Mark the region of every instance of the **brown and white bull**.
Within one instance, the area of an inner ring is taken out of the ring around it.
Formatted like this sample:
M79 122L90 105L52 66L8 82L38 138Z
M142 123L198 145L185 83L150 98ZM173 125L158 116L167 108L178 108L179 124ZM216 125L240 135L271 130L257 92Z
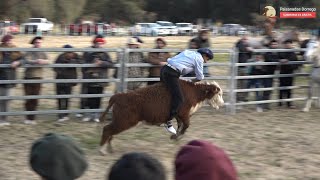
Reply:
M101 115L100 120L102 122L106 119L106 115L111 107L113 107L112 112L112 121L103 128L103 132L100 143L101 147L100 152L105 155L106 151L106 147L108 142L108 151L112 152L111 141L113 136L136 125L141 121L143 121L151 125L159 125L166 123L169 117L171 101L171 95L170 93L163 83L158 83L151 86L148 86L131 92L116 94L111 97L109 101L109 104L105 112ZM183 103L176 117L177 123L178 125L177 134L171 136L172 139L176 139L180 136L184 134L190 123L190 117L206 102L212 107L217 109L225 103L222 97L223 92L218 83L214 82L210 83L206 82L201 82L195 83L183 80L179 80L180 85L184 99Z

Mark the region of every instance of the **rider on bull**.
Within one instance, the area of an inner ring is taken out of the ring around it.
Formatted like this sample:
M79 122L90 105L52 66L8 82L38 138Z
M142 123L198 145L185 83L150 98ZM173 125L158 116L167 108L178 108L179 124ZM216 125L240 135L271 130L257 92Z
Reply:
M200 81L204 78L203 71L203 63L206 63L208 60L213 59L213 52L208 48L201 48L195 51L186 50L173 57L168 59L168 64L162 67L160 76L160 80L167 86L172 95L171 108L169 118L166 124L165 123L165 127L171 134L176 134L176 131L172 125L171 120L177 115L179 108L183 102L183 97L178 80L181 75L185 75L194 71L197 77L191 81L195 82Z

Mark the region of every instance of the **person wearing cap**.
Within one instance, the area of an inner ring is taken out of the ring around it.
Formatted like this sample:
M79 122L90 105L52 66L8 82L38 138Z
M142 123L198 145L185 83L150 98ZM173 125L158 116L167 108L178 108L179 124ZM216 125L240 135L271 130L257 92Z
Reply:
M153 65L155 65L162 66L160 67L155 67L149 68L149 78L156 78L160 77L160 73L161 67L167 64L167 60L170 56L170 53L166 52L151 52L148 54L148 58L145 61ZM162 38L157 38L155 41L156 44L155 49L163 49L166 45L166 41ZM151 85L156 83L159 81L148 81L148 85Z
M197 37L194 38L189 41L188 48L190 49L207 48L211 48L210 34L210 30L208 29L201 29L198 34ZM204 74L206 77L210 76L209 69L207 66L203 68ZM194 48L194 47L198 47L199 48ZM195 44L197 45L192 45Z
M238 178L237 171L233 163L224 150L208 141L200 140L193 140L181 147L176 156L174 164L175 168L175 180L237 180Z
M55 62L55 64L77 64L81 63L80 57L79 57L77 53L73 52L64 52L58 56ZM61 67L57 68L53 68L56 74L56 79L77 79L77 69L74 67ZM76 83L56 83L56 91L57 95L67 95L71 94L72 90L72 87L76 85ZM69 98L59 98L57 99L58 103L58 109L61 110L68 110ZM63 113L65 114L58 114L58 121L60 122L64 121L69 120L68 113ZM64 48L73 48L72 46L67 44L62 47Z
M128 58L128 63L142 63L146 61L142 52L130 52ZM143 68L139 67L129 67L128 70L128 77L131 78L140 78L144 76L144 73ZM140 47L143 42L139 37L130 37L127 42L127 47L131 49L136 49L140 48ZM140 88L143 84L143 82L128 82L127 87L128 90L131 91Z
M32 66L45 65L49 64L48 56L47 53L43 52L27 52L24 57L25 63ZM41 67L30 67L25 69L24 75L24 79L27 80L39 80L43 78L43 68ZM24 84L24 89L25 95L39 95L41 91L41 84L39 83L28 83ZM38 99L27 99L25 103L25 107L26 111L36 111L37 109L38 103ZM31 41L30 44L32 44L34 49L35 48L41 48L43 38L39 36L35 36ZM35 117L36 119L35 115L31 114L30 115L26 115L26 118L24 122L26 124L36 124Z
M148 154L144 153L135 152L131 152L124 155L112 165L110 172L106 175L106 180L161 180L166 180L166 177L165 170L162 164L156 159Z
M90 67L82 68L83 79L108 79L108 68L113 67L113 63L108 53L103 51L103 49L99 52L85 52L83 56L84 62L86 64L93 64L97 67ZM108 85L108 83L100 82L93 82L91 83L83 83L82 93L87 94L103 94L104 87ZM92 98L86 98L83 102L83 109L99 109L101 105L101 97L94 97ZM103 36L97 35L93 40L93 44L90 48L103 48L103 46L106 42ZM92 120L96 122L99 122L100 113L89 113L81 120L85 122Z
M20 64L21 66L22 53L20 52L11 52L1 51L0 54L0 64L3 65L10 65L10 67L0 68L0 81L3 80L15 80L16 78L16 69ZM0 48L13 48L17 47L12 43L13 36L9 35L6 35L2 37L1 41ZM10 96L10 89L16 86L14 85L16 84L7 84L3 83L5 84L0 84L0 97ZM0 112L5 112L9 111L9 100L0 100ZM0 118L0 126L9 125L11 124L7 121L7 116L1 115Z
M195 82L200 81L204 79L203 70L203 64L207 62L208 60L213 59L213 53L210 49L206 48L201 48L195 51L186 50L173 57L168 59L168 63L162 67L160 75L160 79L167 87L171 93L172 97L170 114L167 122L164 127L172 134L176 134L176 130L173 127L171 121L177 114L179 110L179 108L183 102L183 97L178 80L181 75L185 75L189 73L194 71L197 77L191 81Z
M293 74L294 71L299 68L299 65L295 64L288 65L287 63L294 61L299 61L295 52L283 52L278 54L280 54L280 64L281 62L280 69L280 74ZM294 77L280 77L279 80L279 87L282 87L293 86ZM291 89L285 89L283 90L279 90L279 98L280 100L284 98L285 99L290 99L291 97ZM284 45L286 49L291 49L293 48L292 43L293 43L292 40L289 39L284 41ZM295 106L291 103L293 102L287 102L287 107L290 108L295 108ZM278 106L282 106L282 102L279 102Z
M41 138L35 141L32 145L29 156L29 163L33 171L37 173L43 180L74 180L82 176L88 167L87 160L84 153L73 140L69 137L64 135L52 133L48 133Z

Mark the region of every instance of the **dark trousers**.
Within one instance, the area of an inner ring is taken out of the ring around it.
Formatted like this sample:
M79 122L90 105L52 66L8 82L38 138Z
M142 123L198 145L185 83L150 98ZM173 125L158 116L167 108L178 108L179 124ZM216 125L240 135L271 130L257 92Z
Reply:
M56 87L56 91L57 95L67 95L71 94L72 88L72 86L68 85L63 85L57 84ZM58 109L61 110L67 110L69 105L69 98L58 98ZM68 113L63 113L65 114L58 114L58 117L61 118L62 118L68 115Z
M85 103L85 107L89 108L90 109L99 109L101 104L101 97L97 97L93 98L87 98L86 102ZM90 94L102 94L103 92L103 87L99 86L88 86L87 93Z
M279 82L279 87L283 87L292 86L293 84L293 77L282 77L284 78L279 78L280 84ZM287 89L285 90L280 90L279 93L279 99L290 99L291 97L291 89ZM291 102L287 102L287 105L288 107L291 106ZM282 104L280 101L279 103L280 107Z
M262 82L263 82L263 87L265 88L269 88L273 86L273 78L264 78ZM271 96L272 90L266 90L268 91L263 91L262 99L265 100L270 100ZM264 104L265 109L266 108L269 108L269 104Z
M237 92L236 96L237 100L237 102L243 101L247 101L248 96L248 92ZM247 83L248 83L247 81L249 80L244 79L241 79L237 80L237 89L243 89L247 88ZM248 75L247 72L247 68L243 67L239 67L238 70L238 76L244 76Z
M30 84L24 84L24 87L25 95L39 95L40 93L41 88L41 84L39 83L32 83ZM25 107L26 111L36 111L36 109L38 105L38 99L27 99L25 103ZM35 115L26 115L26 118L29 120L35 120Z
M257 88L261 88L262 84L262 79L250 79L249 81L248 79L247 87L248 89L252 87ZM257 91L255 92L256 96L256 101L258 101L262 100L262 93L261 91Z
M88 83L82 83L81 88L81 94L88 94ZM80 101L80 109L86 109L87 99L88 98L81 98Z
M171 93L171 100L172 98L171 105L170 117L169 120L170 120L176 115L183 102L183 97L182 92L180 86L178 82L180 75L180 73L167 66L163 66L161 70L160 79L167 87Z

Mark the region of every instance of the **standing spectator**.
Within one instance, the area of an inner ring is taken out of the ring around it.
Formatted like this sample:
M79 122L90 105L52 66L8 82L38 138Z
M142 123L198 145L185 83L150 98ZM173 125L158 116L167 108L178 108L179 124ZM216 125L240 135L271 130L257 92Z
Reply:
M83 57L84 59L84 63L89 64L95 64L96 67L82 68L83 73L83 79L107 79L108 77L108 68L113 67L113 63L108 53L101 50L101 52L85 52ZM88 94L103 94L104 87L108 85L108 83L104 83L95 82L91 83L83 83L83 87L85 88L82 90ZM95 109L99 109L101 105L101 97L95 97L91 98L87 98L84 102L83 106L85 107L83 108ZM92 48L102 48L105 43L105 39L100 35L98 35L98 36L94 38ZM99 122L99 117L100 113L90 113L86 116L82 119L82 120L86 122L92 120L96 121L94 122Z
M280 69L280 74L292 74L298 67L299 66L295 64L293 65L288 65L287 63L291 61L296 61L298 60L297 56L295 52L284 52L279 54L281 58L280 61L281 62ZM294 77L281 77L279 78L280 84L279 82L279 87L284 87L291 86L293 85ZM284 98L286 99L286 98L290 99L291 97L291 89L287 89L283 90L279 90L279 98L280 100ZM286 50L287 49L292 49L292 40L287 40L284 42ZM291 102L287 102L287 106L290 108L295 108L295 107ZM282 102L279 102L279 106L282 106Z
M124 155L114 164L113 164L111 169L106 179L111 180L164 180L166 179L165 171L163 166L158 160L147 154L143 153L139 153L133 152L134 153L129 153Z
M195 39L192 39L190 40L188 49L199 49L200 47L198 41L197 43L197 39L193 38ZM195 72L190 72L192 73L189 73L183 76L184 77L195 77L196 76Z
M56 73L56 79L77 79L77 69L74 67L65 67L61 68L53 68ZM77 53L73 52L66 52L60 55L59 55L55 62L57 64L75 64L80 63L80 59ZM56 91L57 95L67 95L71 94L72 90L72 87L76 85L76 83L57 83L56 86ZM58 109L61 110L68 110L69 98L58 98ZM58 121L62 122L63 121L69 120L68 113L63 113L65 114L58 114ZM70 45L66 45L62 47L65 48L74 48Z
M209 142L201 140L193 140L187 144L182 147L177 154L175 161L175 180L237 180L237 172L232 162L224 150L213 144Z
M27 52L25 55L25 63L31 65L31 66L36 65L45 65L49 64L48 55L44 52ZM29 80L38 80L43 78L43 68L41 67L31 67L25 69L25 75L24 79ZM41 91L41 84L39 83L32 83L28 84L24 84L24 87L25 95L39 95ZM36 111L38 104L38 99L27 99L25 105L26 111ZM33 45L33 48L41 48L41 46L43 38L39 36L35 37L34 37L30 43L31 44ZM36 124L35 119L35 115L26 115L26 120L23 122L26 124Z
M189 49L207 48L211 49L210 34L210 30L208 29L201 29L199 32L198 36L190 40L189 45ZM204 76L206 77L210 76L209 69L206 65L203 69ZM197 48L193 48L190 46L194 43L198 44L197 45L193 47L199 47Z
M239 53L238 62L241 63L246 63L248 59L252 58L251 57L252 51L253 49L249 46L248 42L248 38L247 35L244 35L236 44L236 48L238 49ZM247 101L248 92L238 92L237 95L237 101L243 101L241 102ZM247 67L243 66L239 66L238 69L238 76L243 76L247 75ZM238 89L245 89L247 86L247 80L243 80L238 80L237 83Z
M264 67L260 65L256 65L254 66L250 66L248 70L248 74L251 75L255 76L256 75L264 75L265 73L263 68ZM257 88L261 88L263 83L263 79L258 78L256 79L249 79L247 85L247 87L248 89L252 87ZM256 63L262 62L264 61L263 56L260 54L255 54L254 57L253 62L258 62ZM255 92L256 96L256 101L261 101L262 99L262 91L257 91ZM260 104L258 104L256 108L256 111L259 112L263 112L263 110Z
M88 166L86 158L82 150L77 146L72 139L67 136L52 133L48 133L41 138L35 141L32 146L29 157L29 162L32 169L44 180L73 180L78 178L83 175Z
M7 64L11 65L11 69L10 67L4 68L0 68L0 80L15 80L16 78L16 72L15 68L19 66L21 63L20 58L21 60L22 54L19 52L7 52L1 51L0 54L0 64L3 65ZM9 35L4 35L1 41L0 48L13 48L17 47L12 43L13 36ZM14 87L16 85L14 84L0 84L0 97L6 97L10 96L10 89ZM9 109L9 100L0 100L0 112L7 112ZM4 116L0 116L0 126L9 125L11 123L7 122L7 116L2 115Z
M142 63L146 60L144 60L144 56L142 52L130 52L129 55L128 59L128 63ZM131 78L139 78L143 77L143 68L137 67L129 67L128 70L128 77ZM141 43L143 43L143 41L138 37L131 37L130 39L129 37L127 44L128 48L132 49L136 49L140 48ZM142 82L128 82L127 90L134 90L142 86Z
M198 41L197 43L197 39L193 38L195 39L191 39L189 43L188 49L199 49L200 47Z
M267 62L279 62L280 58L279 53L277 52L267 52L264 57L266 63ZM265 75L274 75L277 65L267 65L263 67L263 68L265 72ZM273 85L273 79L275 78L264 78L263 83L263 87L266 88L271 88ZM263 92L263 100L270 100L271 96L272 90L268 90ZM278 47L278 42L275 40L271 40L269 47L271 49L277 49ZM264 104L263 108L266 109L270 109L270 108L269 104Z
M148 54L148 58L145 61L154 65L165 66L163 65L167 64L167 60L170 56L171 55L167 52L151 52ZM160 77L160 73L161 67L153 67L149 69L149 78L151 78ZM157 38L155 42L156 42L156 46L155 49L163 49L166 45L166 43L164 39L162 38ZM151 85L157 83L157 81L148 81L148 85Z

